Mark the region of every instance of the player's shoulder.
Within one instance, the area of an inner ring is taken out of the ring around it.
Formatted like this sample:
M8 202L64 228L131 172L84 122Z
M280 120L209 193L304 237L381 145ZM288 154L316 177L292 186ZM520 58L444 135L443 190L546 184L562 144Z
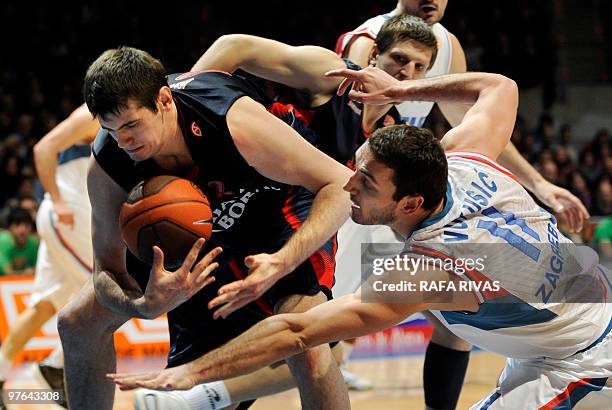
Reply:
M107 129L100 128L97 134L91 147L92 152L94 157L98 157L101 153L107 150L113 146L116 146L116 143L110 134Z
M178 73L174 73L167 76L168 84L172 90L194 89L203 86L210 86L211 84L227 81L234 81L233 75L224 71L216 70L201 70L203 71L198 71Z

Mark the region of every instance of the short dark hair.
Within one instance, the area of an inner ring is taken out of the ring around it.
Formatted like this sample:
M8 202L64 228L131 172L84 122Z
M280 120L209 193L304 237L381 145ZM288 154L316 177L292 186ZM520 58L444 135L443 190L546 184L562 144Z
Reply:
M110 49L101 54L88 68L84 81L84 98L90 112L95 116L103 117L109 114L117 115L121 109L126 108L128 104L128 99L132 99L141 106L157 112L156 100L161 87L167 85L165 69L161 62L144 51L129 47L120 47L116 49Z
M438 205L443 198L447 189L448 177L448 168L445 153L440 143L429 130L408 125L396 125L378 129L368 140L368 144L376 160L381 162L394 171L393 181L396 187L393 200L397 201L407 195L420 195L424 198L423 209L432 209Z
M437 41L432 29L424 20L419 17L405 14L401 14L389 18L382 26L375 40L379 53L383 53L398 41L405 41L410 40L418 42L431 49L432 53L430 64L428 68L432 67L435 61L438 52Z
M7 220L7 226L9 227L15 225L21 224L22 223L26 223L34 227L34 222L32 218L30 212L25 209L17 207L11 210L8 215Z

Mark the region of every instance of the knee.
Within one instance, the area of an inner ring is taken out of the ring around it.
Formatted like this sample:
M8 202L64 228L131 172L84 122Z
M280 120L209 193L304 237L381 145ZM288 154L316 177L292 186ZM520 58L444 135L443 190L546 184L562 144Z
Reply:
M72 336L85 337L90 334L90 328L96 321L86 317L85 311L69 303L60 310L58 314L57 321L58 331L61 338L65 340L71 338Z

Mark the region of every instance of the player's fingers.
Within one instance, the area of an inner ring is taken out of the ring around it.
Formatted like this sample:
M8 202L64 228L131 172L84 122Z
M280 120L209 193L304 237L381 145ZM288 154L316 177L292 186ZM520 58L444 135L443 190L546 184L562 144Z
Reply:
M567 199L576 207L579 213L584 220L585 220L591 217L588 211L580 199L570 193Z
M164 270L164 255L162 249L157 246L153 246L153 261L152 265L154 273L155 272L160 272Z
M336 69L328 71L325 74L326 77L343 77L347 79L355 79L360 78L360 72L346 68L342 68L340 69Z
M350 86L353 84L354 80L345 78L339 85L337 91L337 95L340 96L344 95L344 94L349 87Z
M366 93L361 92L353 89L354 90L349 91L349 97L352 101L353 100L360 102L365 102L364 100L364 96L366 96Z
M233 282L229 284L223 286L219 289L218 293L219 295L241 291L247 289L252 282L252 281L249 280L249 276L246 279Z
M199 290L206 286L215 281L215 277L209 275L220 265L215 262L206 267L200 274L195 277L194 282L198 290Z
M205 255L196 265L192 270L198 274L206 269L206 267L211 265L214 260L218 255L222 253L222 247L216 247Z
M226 318L232 313L252 302L256 298L252 297L241 297L231 302L226 304L220 308L215 311L213 315L213 319Z
M228 292L219 295L213 299L208 303L208 307L209 309L213 309L220 305L231 302L234 298L238 295L239 291L231 291L233 292Z
M182 265L187 271L191 271L199 253L203 246L205 241L203 238L198 238L200 239L196 240L186 257Z

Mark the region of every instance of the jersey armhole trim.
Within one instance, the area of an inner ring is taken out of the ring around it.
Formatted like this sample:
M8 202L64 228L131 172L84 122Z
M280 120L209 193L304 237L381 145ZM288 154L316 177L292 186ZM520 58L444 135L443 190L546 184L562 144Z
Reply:
M516 181L518 183L522 185L517 177L510 171L492 159L482 154L471 152L462 152L457 151L446 153L447 159L456 158L461 158L470 160L478 162L487 165L492 168L502 173Z

